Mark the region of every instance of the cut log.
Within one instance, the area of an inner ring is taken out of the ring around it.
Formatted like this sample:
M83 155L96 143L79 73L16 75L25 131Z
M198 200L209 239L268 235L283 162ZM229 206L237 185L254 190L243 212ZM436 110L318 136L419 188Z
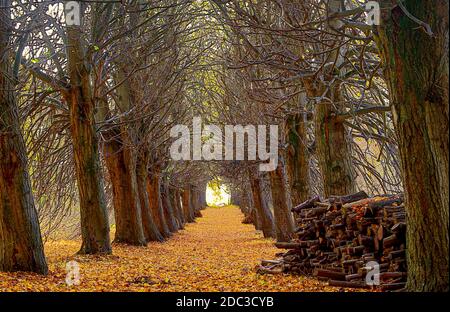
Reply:
M320 277L324 277L329 278L335 280L345 281L346 277L346 274L342 272L338 272L330 270L321 269L317 269L314 273L314 275Z
M373 248L374 244L374 240L373 238L369 236L363 235L359 234L361 235L358 235L358 241L359 245L361 245L369 248Z
M361 191L354 194L352 194L344 196L336 196L332 197L329 201L332 205L338 209L341 209L343 205L354 202L364 199L368 198L367 192Z
M257 270L258 273L263 274L279 274L283 273L283 268L281 267L270 268L270 267L259 266Z
M303 247L301 243L297 243L283 242L277 242L279 243L275 243L275 247L282 249L299 249Z
M394 251L390 252L388 258L391 260L401 257L402 258L404 258L406 254L405 251L406 250L396 250L398 251Z
M346 281L351 281L357 279L361 280L363 278L363 274L359 273L354 273L356 274L352 274L346 275Z
M292 212L300 212L301 210L314 207L316 202L321 202L320 198L321 197L317 196L313 198L308 200L293 208L292 207Z
M383 248L386 249L396 245L399 245L401 242L397 239L397 235L395 234L394 234L390 236L385 238L383 241Z
M345 281L337 280L330 280L329 282L329 286L339 287L356 288L364 288L366 289L371 287L367 285L360 282Z
M375 201L371 203L369 203L368 207L368 211L369 211L373 214L380 209L386 206L391 206L394 204L401 205L399 204L403 203L403 195L396 195L388 199L379 201Z
M387 280L391 279L406 278L406 272L382 272L384 273L380 273L379 276L380 280L384 281Z
M394 283L381 285L381 289L384 291L390 291L397 290L405 288L406 284L406 282L401 282L397 283Z

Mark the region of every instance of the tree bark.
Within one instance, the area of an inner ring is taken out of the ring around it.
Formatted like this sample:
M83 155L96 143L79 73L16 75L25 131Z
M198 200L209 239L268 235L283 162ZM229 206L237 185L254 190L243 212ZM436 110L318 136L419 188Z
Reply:
M315 103L315 141L317 149L318 162L322 177L325 197L329 197L333 195L343 195L355 192L355 174L353 170L350 140L349 136L343 122L336 116L342 111L344 100L341 91L340 83L335 79L340 73L340 67L345 60L343 56L347 47L344 43L343 38L336 30L342 29L344 25L339 19L333 19L328 22L327 28L329 32L335 35L334 42L329 42L329 52L324 62L333 65L324 67L323 71L324 81L318 79L313 83L311 79L304 79L303 83L307 93L310 98L322 98L322 101ZM342 8L342 1L338 0L329 0L327 7L330 15L339 12Z
M189 186L188 187L183 189L182 198L182 202L184 218L187 223L191 223L196 221L195 220L193 213L191 212L192 208L191 199L191 192Z
M110 136L104 144L104 155L112 186L113 192L113 200L116 229L114 242L140 246L146 245L146 241L143 230L136 171L137 155L127 144L123 144L121 138L123 139L126 135L125 133L117 133L113 130L109 130L112 132Z
M63 94L69 106L70 124L76 173L79 193L81 221L82 245L79 254L111 253L108 216L105 200L103 182L99 158L98 141L96 134L94 115L95 106L92 97L92 91L89 72L85 58L85 48L82 43L80 26L69 26L67 30L67 51L70 82L70 89Z
M257 211L254 204L253 199L253 195L251 191L250 192L246 192L246 195L245 195L248 199L249 206L250 212L254 220L254 225L256 230L262 231L263 229L262 221L261 217Z
M336 196L354 193L355 189L354 180L354 174L352 166L352 159L349 139L344 123L336 117L338 112L332 107L332 103L324 102L316 103L315 112L315 141L317 149L317 156L323 182L325 197ZM306 89L309 97L317 97L318 94L322 95L324 90L314 85L310 82L305 82ZM342 102L338 84L330 87L330 93L328 97L337 103Z
M276 237L275 232L273 216L262 193L261 184L259 173L251 174L251 172L249 176L253 198L253 202L256 212L257 216L259 220L264 237L268 238L269 237Z
M289 186L286 175L285 168L285 164L283 156L280 153L277 169L271 172L270 173L270 177L274 211L274 217L276 232L276 236L277 242L289 242L294 231L293 217L291 211L292 207L292 203L290 195Z
M178 229L178 228L174 213L172 204L170 199L169 186L167 181L165 181L162 185L161 195L164 213L166 220L167 225L168 223L169 230L173 233L179 230Z
M429 36L425 30L407 16L400 6L390 1L383 1L382 5L391 7L375 35L389 88L395 127L398 138L405 192L405 204L407 212L407 255L408 271L407 288L411 291L448 291L449 259L449 127L448 76L449 72L448 55L448 1L440 0L407 0L402 3L411 14L431 27L434 36Z
M289 146L286 159L286 164L287 172L291 189L291 196L294 207L295 206L307 200L310 194L309 185L309 165L307 148L306 143L306 129L305 122L302 114L296 114L289 117L287 121L287 141Z
M240 206L241 210L247 218L249 215L256 230L262 231L262 226L260 218L254 206L251 192L245 192L243 195L241 191L241 199L240 201L242 206Z
M144 235L147 242L152 241L156 241L160 242L164 241L164 237L161 234L153 218L152 213L150 208L149 195L147 189L147 174L148 157L144 151L139 155L136 169L139 198L141 210L142 224Z
M179 189L176 189L175 194L175 198L178 211L179 211L180 219L183 225L183 228L186 222L183 210L182 203L182 197L181 193Z
M154 174L147 177L147 190L149 197L150 209L152 213L153 220L154 220L157 226L159 231L164 238L167 238L171 236L171 233L166 222L164 215L161 197L160 186L160 178L158 174Z
M47 274L48 270L43 248L37 213L35 208L27 165L27 156L25 143L20 129L18 109L16 101L15 88L10 60L10 39L12 26L10 21L11 9L11 2L7 0L0 0L0 117L0 271L30 271L42 274Z
M207 185L206 183L202 183L199 188L199 197L200 209L202 210L206 208L207 207L206 196L206 191Z
M201 210L200 198L200 194L197 187L193 185L191 185L191 207L191 212L193 215L194 219L198 217L202 217Z
M184 227L184 220L180 205L180 200L177 189L172 187L169 187L169 193L171 202L174 212L175 217L177 222L177 225L179 229L183 229Z

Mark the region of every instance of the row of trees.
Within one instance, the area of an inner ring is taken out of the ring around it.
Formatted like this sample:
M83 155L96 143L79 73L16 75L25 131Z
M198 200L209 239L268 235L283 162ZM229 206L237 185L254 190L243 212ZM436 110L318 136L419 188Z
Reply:
M255 225L268 237L287 242L295 229L290 208L313 196L346 195L362 188L372 194L405 192L408 226L408 287L412 290L446 290L448 284L448 253L448 0L381 1L381 26L367 26L363 1L320 0L196 1L145 0L82 2L81 26L65 26L62 5L54 1L31 4L26 1L0 0L1 28L0 209L0 269L46 272L39 225L47 234L61 226L79 210L82 253L110 253L108 211L113 211L116 227L116 241L136 245L166 238L185 222L191 222L204 202L204 191L208 180L219 177L228 184L244 210L254 215ZM258 172L258 163L249 160L200 163L171 161L169 157L170 129L174 124L190 124L193 116L201 115L205 124L276 124L280 127L278 165L272 173Z
M168 160L167 145L168 131L173 123L190 114L192 108L186 105L184 93L189 83L187 76L191 73L201 54L201 39L195 31L200 27L195 20L201 9L187 1L131 1L125 5L112 0L88 4L80 2L80 25L64 25L64 5L57 1L34 3L23 1L2 0L0 4L1 61L0 184L0 269L7 271L25 270L46 274L47 270L37 213L45 230L50 231L67 220L67 216L79 211L80 224L77 229L81 236L82 244L79 254L111 253L110 230L108 203L112 205L115 227L115 242L143 246L150 241L164 241L187 222L192 222L206 204L204 192L206 182L195 185L185 175L186 167L175 170ZM20 127L22 122L24 136Z
M233 1L214 1L217 17L227 30L228 51L221 54L228 67L218 79L223 91L217 98L217 110L227 110L225 123L279 124L281 129L279 164L277 170L268 174L259 173L247 163L248 176L231 174L228 178L247 213L254 215L255 225L267 236L275 237L280 241L288 241L293 230L290 208L315 195L328 196L349 194L362 189L374 194L405 192L408 227L407 249L408 253L408 289L422 291L448 289L448 263L448 71L448 1L381 1L381 26L370 26L365 23L364 3L359 1L304 1L282 0L249 2Z

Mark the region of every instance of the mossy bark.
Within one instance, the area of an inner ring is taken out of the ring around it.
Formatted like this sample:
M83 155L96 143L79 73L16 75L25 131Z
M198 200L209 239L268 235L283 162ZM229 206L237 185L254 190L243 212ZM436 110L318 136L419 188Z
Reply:
M111 253L108 216L104 193L103 180L100 164L98 141L96 133L94 114L95 106L92 94L92 89L85 52L86 48L82 42L80 26L69 26L67 30L67 46L68 66L70 81L70 89L64 93L64 97L69 106L70 126L75 162L75 168L79 193L81 222L82 246L79 253L84 254Z
M332 99L333 103L327 102L316 103L315 110L315 138L316 150L324 188L324 196L329 197L333 195L345 195L354 193L355 189L355 178L352 165L352 159L349 136L343 122L337 117L339 113L334 106L338 106L338 103L343 103L338 85L334 84L327 92L327 98ZM320 97L325 91L324 86L305 79L304 83L309 97L314 98Z
M309 184L309 167L308 152L306 144L306 126L302 114L294 114L296 115L289 116L286 123L287 131L286 130L287 135L288 151L286 154L286 168L290 185L291 191L292 204L295 206L305 201L309 198L310 191Z
M27 156L25 143L21 132L14 84L12 80L12 67L10 61L10 50L11 22L9 18L10 14L11 2L6 0L0 0L0 56L3 58L0 63L0 271L30 271L42 274L47 274L48 270L43 248L37 213L35 207L27 165Z
M428 35L422 27L408 17L399 5L392 1L382 1L382 5L384 14L382 24L376 30L375 37L380 53L389 89L401 160L407 217L407 257L408 271L407 288L411 291L448 291L449 260L449 127L448 76L449 72L448 55L448 1L440 0L407 0L402 3L413 16L430 25L433 35Z

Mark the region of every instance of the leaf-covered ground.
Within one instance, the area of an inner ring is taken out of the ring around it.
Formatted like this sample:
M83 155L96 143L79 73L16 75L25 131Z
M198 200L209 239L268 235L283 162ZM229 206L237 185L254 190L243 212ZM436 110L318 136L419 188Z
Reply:
M203 211L203 217L192 224L188 224L185 229L173 235L171 239L163 243L152 243L145 247L133 247L115 244L113 255L100 257L75 255L80 245L80 241L60 241L47 243L45 247L50 273L45 277L23 272L13 273L0 273L0 291L295 291L339 291L311 278L287 275L263 275L256 273L255 267L260 263L261 259L272 259L279 250L273 247L273 240L264 239L251 225L241 224L242 215L237 207L230 206L219 208L209 208ZM80 286L66 286L66 263L72 260L78 261L80 268Z

